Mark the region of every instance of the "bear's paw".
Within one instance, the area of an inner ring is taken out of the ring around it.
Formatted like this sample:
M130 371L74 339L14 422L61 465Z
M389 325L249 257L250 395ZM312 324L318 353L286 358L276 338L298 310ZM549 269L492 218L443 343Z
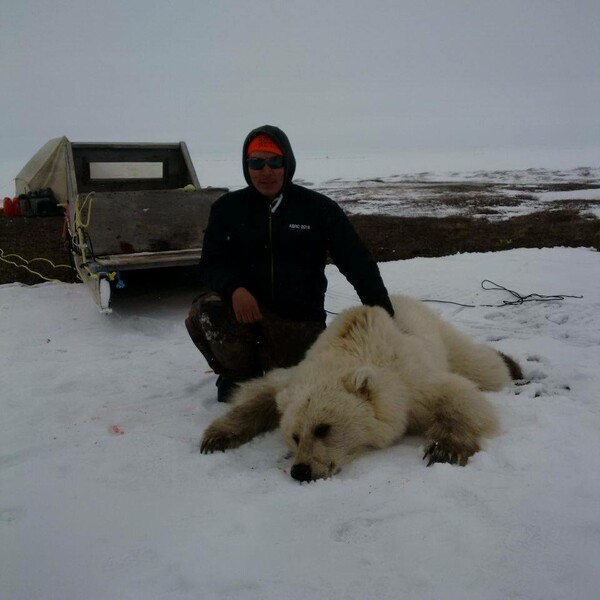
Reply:
M241 445L241 443L237 436L229 429L221 428L214 424L204 432L204 434L200 446L200 452L203 454L213 453L217 451L225 452L228 449L236 448Z
M426 446L425 452L423 456L423 460L428 460L427 465L428 467L436 463L443 463L456 464L462 466L466 466L469 458L479 450L479 445L473 442L469 443L458 443L454 440L447 439L442 441L431 441Z

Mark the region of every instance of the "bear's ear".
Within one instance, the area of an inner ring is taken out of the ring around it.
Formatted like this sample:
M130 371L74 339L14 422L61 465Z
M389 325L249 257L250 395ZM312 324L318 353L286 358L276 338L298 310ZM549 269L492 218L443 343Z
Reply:
M371 395L374 388L376 375L373 369L369 367L359 367L361 368L347 374L342 378L342 382L347 391L360 396L367 400L371 400Z

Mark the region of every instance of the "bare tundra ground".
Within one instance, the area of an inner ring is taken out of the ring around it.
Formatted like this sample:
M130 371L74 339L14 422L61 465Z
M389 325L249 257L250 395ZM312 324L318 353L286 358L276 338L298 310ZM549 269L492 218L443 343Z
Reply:
M351 183L334 180L318 188L338 201L349 214L355 227L378 262L423 256L432 257L464 252L486 252L522 247L592 247L600 250L600 220L592 214L600 209L600 200L580 199L580 191L600 188L597 178L582 172L579 180L565 182L555 181L556 177L548 177L549 181L519 182L469 180L448 182L428 181L427 176L385 180L374 179ZM69 265L69 258L63 235L64 221L62 217L42 218L0 218L0 249L9 261L22 262L8 255L15 253L26 259L47 258L56 264ZM0 284L15 282L34 284L42 282L38 276L4 261L0 261ZM77 280L70 268L54 268L45 261L35 261L29 267L47 277L69 282ZM167 275L152 272L153 285L162 279L193 282L193 272L188 269L171 269ZM139 273L125 273L123 278L132 282L149 276ZM543 200L544 194L557 194L560 200Z

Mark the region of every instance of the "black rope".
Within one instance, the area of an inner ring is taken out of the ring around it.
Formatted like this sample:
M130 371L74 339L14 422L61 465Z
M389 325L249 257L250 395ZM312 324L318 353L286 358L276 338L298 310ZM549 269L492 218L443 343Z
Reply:
M544 295L533 293L524 296L514 291L499 285L492 281L486 279L481 282L481 287L485 290L498 290L507 291L517 299L513 301L504 300L502 305L517 305L522 304L525 302L550 301L560 301L567 298L582 299L582 296L562 294ZM486 282L487 283L495 287L485 287Z
M481 282L482 289L489 291L497 290L509 292L516 300L503 300L501 304L482 304L478 305L466 304L450 301L430 299L423 299L424 302L428 302L447 303L470 308L481 307L495 308L499 307L520 305L526 302L545 302L560 301L567 298L582 299L583 296L560 294L545 295L534 293L523 295L515 291L500 285L488 279L486 279Z
M441 300L433 299L421 299L422 302L437 303L442 303L455 305L463 307L475 308L479 305L473 305L460 303L458 302ZM481 305L479 306L483 306L485 305Z
M466 304L452 301L433 299L420 299L424 302L449 304L471 308L481 307L492 308L498 308L506 306L511 306L520 305L529 302L547 302L560 301L567 298L582 299L582 295L575 295L559 294L545 295L534 293L523 295L515 291L500 285L488 279L484 279L481 283L482 290L491 291L497 290L509 292L516 300L503 300L501 304ZM335 315L340 313L326 310L326 314ZM485 284L489 284L487 288Z

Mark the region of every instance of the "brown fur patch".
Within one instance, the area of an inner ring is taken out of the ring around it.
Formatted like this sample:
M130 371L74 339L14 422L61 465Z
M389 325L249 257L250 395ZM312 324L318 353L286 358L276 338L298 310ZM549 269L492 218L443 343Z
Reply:
M523 379L523 373L521 368L519 364L513 359L509 356L499 351L499 354L507 366L509 370L512 380L518 380Z
M277 428L281 417L276 405L275 396L272 391L266 391L248 401L234 406L228 413L213 423L205 432L201 444L201 453L210 453L237 447L252 439L257 435Z
M457 418L449 412L441 410L436 413L434 422L428 429L426 433L427 443L424 458L428 459L428 466L437 462L446 462L452 464L466 465L469 457L480 450L478 434L470 428L468 424Z

